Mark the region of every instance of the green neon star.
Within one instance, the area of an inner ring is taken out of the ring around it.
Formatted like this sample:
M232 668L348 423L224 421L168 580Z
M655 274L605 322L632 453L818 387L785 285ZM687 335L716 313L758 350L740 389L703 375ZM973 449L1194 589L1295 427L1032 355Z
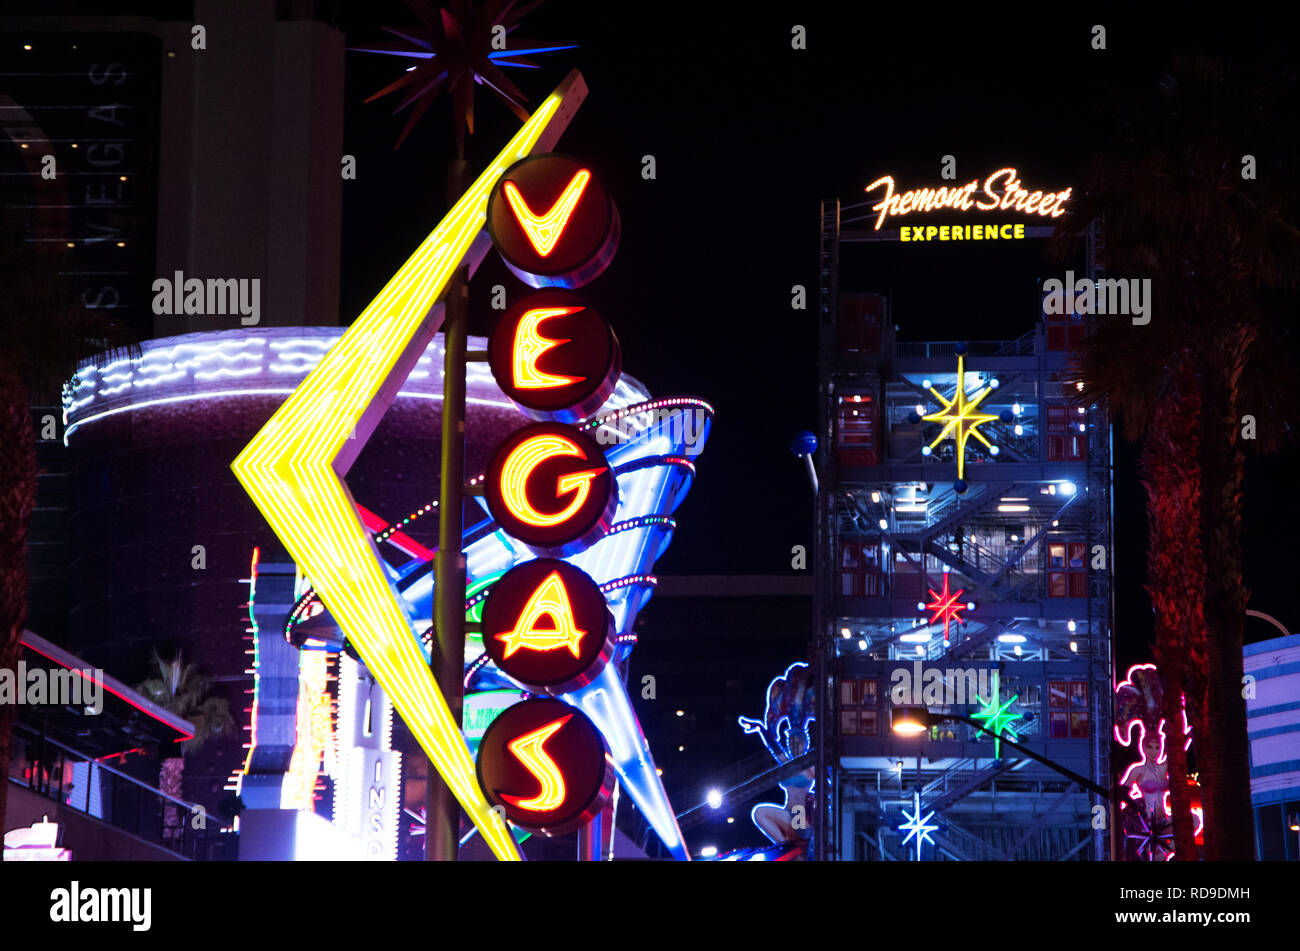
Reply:
M991 698L986 701L977 694L975 698L981 705L981 709L972 715L972 719L983 722L984 727L995 735L995 758L1000 758L1000 744L1002 735L1012 740L1017 739L1018 735L1011 722L1019 716L1008 711L1019 695L1014 695L1002 704L999 699L1000 695L999 672L994 671Z

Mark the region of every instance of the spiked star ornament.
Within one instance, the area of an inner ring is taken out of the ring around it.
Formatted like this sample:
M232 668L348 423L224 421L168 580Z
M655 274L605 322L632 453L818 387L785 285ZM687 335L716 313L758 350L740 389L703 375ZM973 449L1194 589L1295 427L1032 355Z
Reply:
M1172 824L1167 817L1157 814L1148 819L1141 809L1126 810L1124 837L1130 844L1140 861L1170 861L1174 856Z
M401 90L407 94L394 112L415 106L394 148L398 148L444 89L451 96L458 158L464 155L464 132L473 133L475 85L484 85L522 120L527 120L526 95L505 75L504 67L537 69L539 65L527 57L537 54L576 48L575 44L556 44L518 38L513 33L523 16L540 5L543 0L517 5L515 0L488 0L482 4L471 0L453 0L444 7L436 7L428 0L406 0L423 25L418 27L382 27L399 40L374 43L350 49L414 60L401 77L367 99L366 103Z
M959 625L966 622L960 615L960 611L973 609L974 603L959 601L964 589L958 589L955 593L949 592L949 570L944 567L942 591L937 593L934 589L928 589L930 595L934 600L923 606L927 610L935 612L930 619L931 624L937 623L942 619L943 626L944 648L950 647L950 623L956 621Z
M902 811L906 821L897 827L899 832L907 832L907 836L903 840L902 845L906 846L910 841L915 841L916 860L920 862L922 846L924 842L934 843L929 834L940 827L936 824L930 824L929 821L935 814L933 810L922 817L919 796L919 792L914 792L914 810L910 814L904 807Z
M1018 698L1016 694L1004 702L1000 700L1000 673L994 670L990 699L986 700L977 694L976 699L981 705L981 709L972 715L972 719L983 722L983 726L995 735L995 758L1000 759L1000 747L1001 737L1005 735L1009 739L1013 740L1019 737L1011 722L1018 717L1009 711Z
M998 420L998 415L977 412L979 405L995 388L997 381L993 381L972 394L967 394L965 381L964 354L958 354L958 360L956 392L950 401L931 386L927 388L944 409L920 417L923 421L943 423L943 427L937 437L922 451L926 456L941 442L950 436L955 440L958 471L958 492L965 490L964 473L965 451L967 440L973 436L995 456L999 450L979 430L979 426Z

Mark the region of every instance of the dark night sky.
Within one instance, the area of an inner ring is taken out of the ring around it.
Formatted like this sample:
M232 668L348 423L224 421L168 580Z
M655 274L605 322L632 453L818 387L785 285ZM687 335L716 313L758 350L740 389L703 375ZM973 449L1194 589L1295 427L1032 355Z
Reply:
M859 202L865 184L884 173L917 185L936 181L940 156L954 154L962 181L1013 164L1030 187L1073 183L1089 150L1104 143L1103 93L1152 85L1175 52L1217 54L1242 64L1291 64L1291 34L1254 18L1198 14L1187 9L1067 12L1040 8L1026 16L995 6L891 12L829 4L826 12L735 3L633 5L551 0L525 18L524 36L579 44L579 49L545 55L542 69L510 73L536 104L573 66L582 70L591 92L560 146L591 161L612 187L624 222L621 248L608 272L583 292L612 319L624 347L624 367L658 395L687 394L707 398L717 409L715 427L661 573L788 571L791 545L808 542L812 506L805 474L786 446L794 433L815 425L815 311L791 312L790 286L804 284L815 307L818 201ZM399 152L392 149L405 120L390 114L396 100L362 101L397 76L404 64L383 56L347 53L345 151L358 157L358 180L344 183L342 318L346 323L361 309L444 213L451 112L445 101L434 107ZM844 261L843 288L888 292L902 339L1009 339L1030 330L1036 317L1036 279L1058 271L1029 247L982 252L908 248L877 249ZM1287 477L1296 460L1296 451L1248 466L1245 561L1252 606L1296 625L1284 549L1295 521ZM1142 587L1145 514L1129 446L1117 450L1118 660L1142 659L1151 612ZM380 25L413 26L416 18L401 0L317 0L315 15L342 30L352 45L387 38ZM515 117L480 89L470 166L480 169L518 125ZM108 11L176 18L192 16L186 2L43 0L28 12L84 14ZM487 332L487 291L497 281L520 287L492 255L470 287L477 333ZM789 38L795 21L807 27L807 50L792 50ZM1089 48L1093 24L1107 28L1107 51ZM657 158L657 180L641 180L641 156ZM1252 620L1246 640L1272 636L1273 628Z
M593 162L614 190L624 224L621 248L610 270L585 292L611 317L624 347L624 366L659 395L692 394L713 402L718 416L694 489L679 513L680 528L659 573L788 571L791 545L808 542L811 505L806 476L786 446L794 432L815 426L815 291L819 199L861 202L864 185L883 173L917 184L936 181L940 156L953 153L962 180L1015 164L1030 187L1068 185L1105 124L1097 106L1104 90L1151 83L1174 51L1190 49L1234 57L1271 55L1281 41L1261 29L1182 16L1145 19L1098 14L1019 19L1007 13L925 14L883 21L875 11L809 16L734 4L635 6L637 21L610 18L613 7L553 0L525 19L525 36L580 44L580 49L546 55L542 70L511 73L536 102L576 65L592 91L560 146ZM343 314L356 314L443 212L450 112L436 106L397 154L391 150L403 123L384 102L361 104L402 69L386 58L349 52L345 149L358 156L359 180L345 184ZM903 340L1016 337L1034 326L1038 278L1055 272L1031 246L986 252L876 247L843 261L843 288L889 291ZM1145 514L1130 447L1119 446L1117 483L1118 661L1144 660L1151 610L1142 589ZM1277 550L1285 541L1275 514L1294 455L1250 467L1245 564L1254 607L1295 623ZM380 37L379 24L410 25L414 19L401 3L343 2L336 22L353 44ZM480 168L517 124L505 109L480 90L471 161ZM470 288L480 332L487 330L486 294L496 281L519 287L491 257ZM810 310L790 311L791 285L809 287ZM790 49L792 21L808 27L808 50ZM1091 25L1107 26L1108 51L1090 50ZM658 179L641 180L641 156L656 156ZM1251 621L1246 639L1271 636L1272 627Z
M608 272L582 293L610 318L622 343L624 368L657 395L695 395L711 401L718 413L672 545L655 569L660 575L789 572L791 546L811 543L811 492L802 466L786 448L795 432L816 427L816 308L819 200L863 201L866 183L890 173L906 188L936 183L942 155L955 155L959 182L1015 165L1029 189L1074 186L1089 151L1105 144L1104 92L1153 85L1175 52L1221 53L1241 63L1286 59L1295 40L1286 30L1194 16L1181 6L1168 13L1037 12L1025 18L1003 6L919 7L883 15L875 5L787 5L721 2L668 4L551 0L525 18L522 35L580 46L541 57L542 69L510 72L535 105L575 66L591 89L559 147L592 163L612 189L622 218L621 248ZM357 156L357 180L343 182L342 321L358 314L445 213L450 106L439 101L400 150L392 150L406 117L390 115L399 100L362 101L397 77L407 62L363 53L347 53L344 152ZM637 675L688 657L694 670L665 688L665 702L645 719L654 747L670 751L680 732L732 730L736 754L707 753L721 763L756 751L754 742L734 728L734 714L759 712L764 681L799 656L800 611L760 601L729 613L723 601L702 610L664 598L650 604L645 617L653 634L635 657ZM902 340L1013 338L1032 330L1038 313L1037 280L1064 270L1043 260L1041 243L1026 242L997 248L858 246L842 260L842 289L888 293ZM1248 466L1244 564L1253 607L1299 627L1287 550L1297 522L1290 478L1298 457L1296 451ZM1146 511L1135 471L1136 449L1117 441L1114 565L1117 597L1116 659L1119 666L1150 659L1151 607L1143 591ZM315 15L342 30L351 46L388 38L380 25L415 26L416 16L399 0L317 0ZM518 119L480 87L468 159L477 172L518 127ZM27 4L31 13L130 12L188 19L192 4L43 0ZM470 286L473 333L488 331L490 286L504 282L514 299L524 289L491 254ZM707 775L692 743L691 755L663 758L673 790ZM678 703L705 707L697 721L668 717ZM709 644L680 647L724 613ZM1106 26L1108 50L1093 51L1089 41L1093 23ZM808 310L789 309L794 284L808 288ZM742 638L760 641L733 662L722 656ZM793 24L807 27L808 49L790 49ZM1251 620L1247 641L1275 636L1273 627ZM641 179L642 155L655 156L657 179ZM745 697L728 708L727 688Z

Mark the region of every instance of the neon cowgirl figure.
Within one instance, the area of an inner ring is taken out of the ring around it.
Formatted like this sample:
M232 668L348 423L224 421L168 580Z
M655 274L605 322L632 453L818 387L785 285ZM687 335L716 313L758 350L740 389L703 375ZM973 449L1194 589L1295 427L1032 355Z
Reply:
M1167 744L1182 741L1186 750L1191 747L1191 728L1184 708L1181 723L1171 729L1164 716L1163 685L1155 664L1137 664L1131 666L1125 679L1116 685L1114 739L1140 756L1129 763L1118 777L1118 784L1123 791L1121 802L1125 857L1156 861L1170 860L1174 854ZM1191 778L1188 792L1198 846L1204 821L1197 783Z
M788 763L804 755L812 748L811 729L816 717L816 697L808 664L800 662L792 665L769 685L765 712L761 720L742 717L738 721L746 733L757 733L771 755L780 764ZM812 857L815 798L813 792L814 769L808 768L779 782L785 794L785 804L763 803L753 808L751 818L757 828L773 843L806 842L806 856Z

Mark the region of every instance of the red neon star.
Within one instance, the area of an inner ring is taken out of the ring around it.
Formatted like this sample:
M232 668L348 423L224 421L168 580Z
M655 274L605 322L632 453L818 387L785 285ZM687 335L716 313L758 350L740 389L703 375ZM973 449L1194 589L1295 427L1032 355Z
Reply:
M964 589L959 589L954 593L949 593L949 574L945 571L943 577L943 589L941 593L929 588L929 593L936 600L926 605L927 610L935 611L934 616L930 619L930 623L935 623L942 617L944 628L944 643L947 647L950 641L949 634L950 623L955 620L959 624L964 623L964 619L960 617L960 612L969 608L965 602L959 602L958 598L962 595Z

